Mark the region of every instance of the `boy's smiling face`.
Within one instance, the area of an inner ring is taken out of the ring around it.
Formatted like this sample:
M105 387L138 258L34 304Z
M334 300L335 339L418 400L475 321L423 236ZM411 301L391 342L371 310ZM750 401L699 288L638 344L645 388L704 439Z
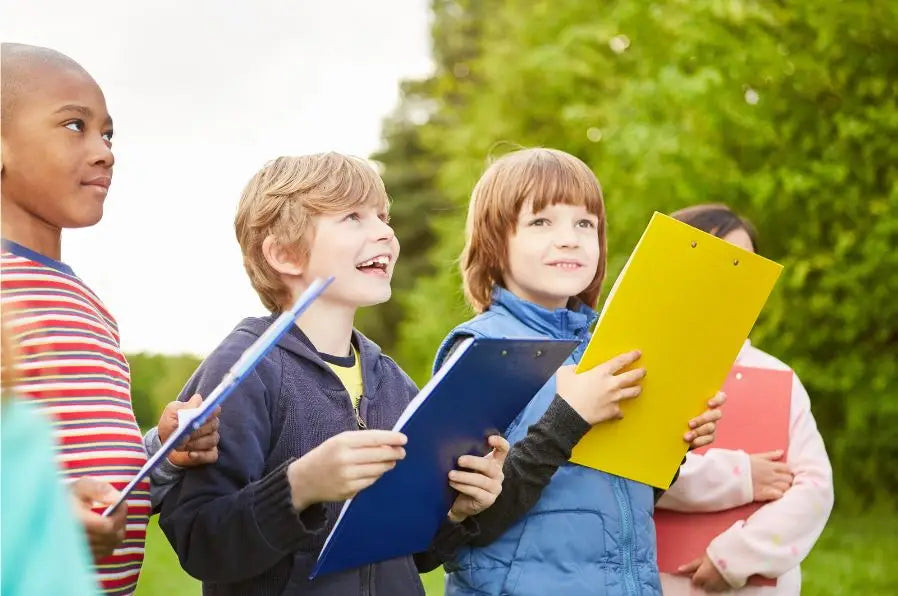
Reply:
M102 218L104 201L111 181L114 159L111 149L112 125L103 94L94 80L85 72L75 68L38 62L32 65L19 65L3 76L23 77L13 85L4 85L4 89L15 88L15 98L5 103L2 127L2 186L3 208L18 211L55 228L74 228L94 225Z
M335 280L322 299L353 308L369 306L386 302L391 296L391 278L399 252L399 243L388 221L388 214L375 205L363 204L350 212L319 215L315 217L315 231L303 277L308 284L317 277L335 276Z

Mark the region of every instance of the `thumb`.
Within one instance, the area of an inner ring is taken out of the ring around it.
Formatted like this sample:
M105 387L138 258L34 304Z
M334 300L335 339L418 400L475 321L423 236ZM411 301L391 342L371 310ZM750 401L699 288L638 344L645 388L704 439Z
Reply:
M692 574L698 569L701 564L702 560L701 558L697 558L689 563L681 566L677 568L677 573L682 574Z
M762 492L763 497L767 500L771 501L779 499L783 496L783 492L779 489L770 487L766 487Z
M198 394L194 394L188 401L184 403L183 408L196 408L202 405L204 399Z
M774 450L772 451L764 452L756 454L756 456L765 459L773 461L780 459L783 455L783 450Z
M493 449L487 456L497 461L501 468L510 450L510 444L505 438L500 435L491 435L488 439L488 443Z
M119 493L111 484L87 477L82 477L73 483L72 490L78 500L91 507L96 503L105 504L111 504L118 498Z

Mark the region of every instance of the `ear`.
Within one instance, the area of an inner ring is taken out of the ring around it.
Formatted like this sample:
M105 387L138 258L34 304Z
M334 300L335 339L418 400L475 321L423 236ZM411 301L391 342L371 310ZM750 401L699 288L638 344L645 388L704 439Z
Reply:
M272 234L264 239L262 246L262 251L265 258L269 265L277 272L285 275L298 276L303 273L303 268L297 262L294 254L280 245Z

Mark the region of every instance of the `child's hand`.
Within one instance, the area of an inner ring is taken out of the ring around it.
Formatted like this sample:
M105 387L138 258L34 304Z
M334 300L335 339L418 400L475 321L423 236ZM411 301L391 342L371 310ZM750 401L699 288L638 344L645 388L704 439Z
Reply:
M182 467L191 467L217 462L218 456L219 432L218 434L220 408L218 408L200 428L189 436L187 440L168 455L168 459L172 464ZM173 401L167 404L161 416L157 427L160 440L163 444L178 427L178 410L201 407L202 398L199 394L192 396L188 402Z
M708 403L708 409L704 411L701 415L689 421L689 426L691 430L685 433L683 440L690 444L690 449L694 449L706 446L710 444L714 441L716 429L716 422L722 418L722 412L719 408L726 402L726 394L722 392L718 392Z
M792 486L793 476L786 463L776 461L784 455L782 450L774 451L750 455L753 492L754 501L771 501L781 498L786 490Z
M504 477L503 465L510 448L508 441L500 435L493 435L488 438L488 443L493 449L490 453L482 457L467 455L461 456L458 461L459 468L473 470L470 472L454 470L449 473L449 485L460 493L453 504L448 515L451 521L458 523L470 516L476 515L491 506L501 492Z
M110 484L88 477L81 477L70 486L75 503L75 510L76 516L84 527L94 561L97 562L110 555L124 541L127 512L127 502L121 503L109 517L105 517L91 510L96 507L105 507L114 503L120 495Z
M707 555L704 556L678 568L678 573L686 575L691 575L692 584L697 587L709 592L725 592L733 589L732 588L711 561Z
M620 401L637 397L642 389L639 383L646 375L645 369L639 368L619 374L615 373L637 361L642 354L638 351L632 351L618 356L583 373L576 374L574 365L560 367L556 373L557 393L590 425L623 417L620 407Z
M405 457L404 446L408 438L400 432L381 430L362 430L358 431L347 431L330 438L289 465L287 471L293 505L298 512L315 503L344 501L371 485L385 473L395 467L397 461Z

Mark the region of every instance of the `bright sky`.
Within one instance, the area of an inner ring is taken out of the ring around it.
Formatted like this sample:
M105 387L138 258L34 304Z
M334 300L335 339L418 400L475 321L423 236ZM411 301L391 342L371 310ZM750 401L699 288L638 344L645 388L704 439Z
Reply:
M325 2L166 0L144 3L102 0L85 3L68 0L0 0L0 39L53 47L81 63L103 87L115 125L115 174L100 225L63 234L63 259L97 292L119 321L124 350L207 355L243 316L265 313L244 272L233 230L233 217L243 184L268 160L275 156L332 150L367 156L379 147L381 121L398 103L398 84L403 78L427 76L431 69L428 0L329 0Z

